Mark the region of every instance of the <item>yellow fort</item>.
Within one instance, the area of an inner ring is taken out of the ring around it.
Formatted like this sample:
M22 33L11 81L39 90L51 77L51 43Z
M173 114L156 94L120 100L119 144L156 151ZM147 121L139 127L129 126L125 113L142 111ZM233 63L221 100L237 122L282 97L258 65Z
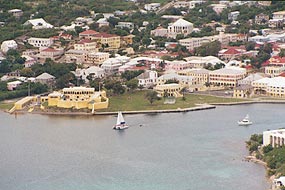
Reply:
M109 100L106 96L106 92L104 91L97 91L96 92L94 88L80 87L72 87L68 88L64 88L61 92L54 92L48 95L48 106L55 106L61 108L70 108L81 109L85 108L92 109L92 111L99 109L107 108L108 106Z

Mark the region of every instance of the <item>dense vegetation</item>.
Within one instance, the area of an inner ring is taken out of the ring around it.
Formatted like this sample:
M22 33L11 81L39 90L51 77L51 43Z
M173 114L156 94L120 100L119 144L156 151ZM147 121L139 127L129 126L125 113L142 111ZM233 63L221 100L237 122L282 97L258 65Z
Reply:
M268 173L271 177L271 175L284 176L285 174L285 147L274 147L274 149L271 145L263 146L262 145L263 141L262 140L262 135L259 135L255 134L251 136L250 140L246 142L250 152L254 154L255 154L256 158L262 160L267 163L268 169Z

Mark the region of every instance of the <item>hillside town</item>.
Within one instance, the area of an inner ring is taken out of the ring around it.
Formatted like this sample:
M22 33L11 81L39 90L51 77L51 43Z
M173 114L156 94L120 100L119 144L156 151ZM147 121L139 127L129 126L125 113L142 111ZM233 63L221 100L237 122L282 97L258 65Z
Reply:
M0 68L2 86L4 91L16 91L27 84L34 83L45 85L39 92L49 92L78 86L95 88L96 90L109 88L113 93L124 93L126 89L149 89L155 91L159 97L182 97L182 92L199 93L224 90L225 95L237 98L267 97L284 98L285 94L285 42L285 33L283 29L285 18L285 9L279 10L282 6L278 6L278 2L264 1L210 1L197 0L193 1L176 1L163 4L157 3L146 4L139 2L131 2L138 6L138 10L117 10L113 12L97 12L90 10L88 14L74 19L70 25L55 26L46 19L33 14L21 24L29 33L1 41ZM24 11L15 7L15 9L1 10L1 14L6 14L7 17L18 21L24 17ZM261 13L254 15L244 15L241 10L244 7L270 11L270 14ZM190 23L191 15L211 17L200 23ZM2 28L9 25L9 21L1 20ZM114 88L114 84L108 85L109 79L118 86ZM276 10L268 9L275 4ZM159 24L156 19L162 20ZM246 16L251 18L245 20ZM56 67L51 69L46 67ZM61 68L61 73L57 71ZM123 78L126 74L128 78Z
M72 1L42 1L44 2L22 1L18 3L0 2L0 101L18 99L9 111L11 113L22 110L32 112L37 108L42 111L53 112L78 111L92 113L109 108L111 98L128 93L127 98L131 100L134 92L144 92L151 105L158 98L164 98L164 104L175 104L175 99L185 99L185 94L211 95L231 99L248 100L255 99L285 100L285 3L281 1L207 1L203 0L181 1L177 0L171 1L120 0L121 6L104 4L104 6L87 3L82 6ZM285 133L284 129L264 131L262 147L281 147L285 145ZM283 188L285 184L285 176L279 176L274 181L275 189ZM44 8L49 2L52 6L51 11ZM65 6L72 10L72 15Z

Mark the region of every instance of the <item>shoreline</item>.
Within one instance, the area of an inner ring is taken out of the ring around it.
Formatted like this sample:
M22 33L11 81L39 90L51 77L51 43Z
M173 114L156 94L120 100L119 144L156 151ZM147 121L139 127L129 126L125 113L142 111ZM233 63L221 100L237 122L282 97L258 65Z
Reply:
M184 112L199 111L203 110L214 109L218 106L233 106L237 105L256 104L285 104L285 100L249 100L251 101L231 102L223 103L223 102L207 104L197 104L197 106L188 108L164 109L166 110L144 110L122 111L123 114L149 114L170 113L179 113ZM11 114L23 114L27 113L31 114L52 115L62 115L81 116L85 116L104 115L116 115L118 111L105 111L107 112L95 111L94 113L80 112L70 112L50 111L35 111L29 112L25 110L20 110L22 111L15 111L14 113L10 113ZM7 111L9 110L1 110L8 113L10 112Z

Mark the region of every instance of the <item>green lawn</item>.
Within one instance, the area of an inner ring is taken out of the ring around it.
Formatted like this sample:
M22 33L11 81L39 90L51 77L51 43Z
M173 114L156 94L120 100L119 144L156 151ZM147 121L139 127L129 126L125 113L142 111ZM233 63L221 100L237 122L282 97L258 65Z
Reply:
M0 110L9 110L14 106L14 102L0 102Z
M135 91L137 92L130 93L126 93L122 95L114 96L110 96L109 99L109 105L108 109L100 110L101 111L117 111L119 110L124 111L147 110L153 110L170 109L185 108L194 107L196 103L197 104L201 104L208 103L208 104L215 103L219 103L238 102L245 101L244 99L224 98L216 97L212 96L202 95L189 94L185 95L186 99L184 102L181 97L176 99L176 103L171 105L167 104L164 104L164 101L163 97L160 101L156 101L151 105L145 97L146 91Z

